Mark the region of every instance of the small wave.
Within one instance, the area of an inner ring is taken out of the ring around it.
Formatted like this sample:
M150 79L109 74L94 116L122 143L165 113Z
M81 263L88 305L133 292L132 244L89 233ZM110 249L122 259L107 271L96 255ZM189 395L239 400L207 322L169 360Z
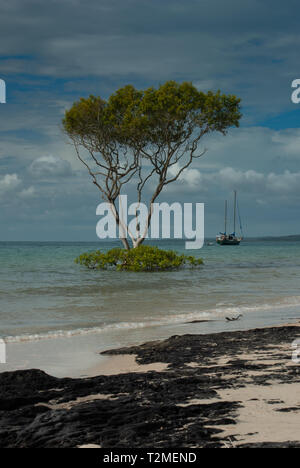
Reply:
M278 298L270 299L270 302L261 304L249 305L250 306L245 305L237 306L229 304L224 308L225 304L219 304L223 306L215 309L216 313L220 316L224 316L226 314L235 314L252 312L270 310L274 309L287 308L291 307L300 306L300 296L292 296L290 297Z
M93 327L79 328L71 330L59 330L42 333L17 335L18 336L9 336L3 337L6 343L17 343L59 338L70 338L76 336L94 334L118 330L132 330L158 326L175 325L185 324L194 320L204 320L211 321L223 318L228 315L232 315L243 314L260 311L291 307L300 306L300 296L294 296L292 297L280 298L271 300L270 303L258 304L249 306L245 305L240 306L232 304L218 303L216 308L203 311L197 311L167 316L143 322L122 322Z
M116 330L129 330L173 324L176 323L183 323L190 319L202 317L205 318L210 316L210 313L196 312L197 313L181 314L174 316L170 316L158 319L150 320L146 322L123 322L94 327L73 329L74 330L59 330L42 333L17 335L18 336L9 336L3 337L6 343L16 343L58 338L65 338L83 335L102 333L104 332Z
M27 334L16 336L10 336L4 337L5 343L23 342L43 340L47 339L60 338L66 338L81 335L94 334L116 329L134 329L143 328L148 325L142 322L137 323L133 322L129 323L121 323L106 325L102 327L98 327L82 328L70 330L62 330L50 331L45 333Z

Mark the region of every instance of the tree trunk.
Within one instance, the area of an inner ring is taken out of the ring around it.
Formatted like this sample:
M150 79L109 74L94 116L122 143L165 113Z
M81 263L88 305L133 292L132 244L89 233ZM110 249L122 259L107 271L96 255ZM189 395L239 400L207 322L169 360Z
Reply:
M123 245L126 250L130 250L130 246L128 240L126 238L122 238L120 239L123 244Z

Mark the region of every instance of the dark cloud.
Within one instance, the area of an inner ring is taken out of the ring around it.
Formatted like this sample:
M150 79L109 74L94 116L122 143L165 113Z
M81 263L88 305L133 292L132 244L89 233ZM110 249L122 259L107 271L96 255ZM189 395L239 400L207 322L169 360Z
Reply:
M161 1L155 0L90 0L86 2L78 0L48 1L13 0L4 7L0 18L0 50L2 73L33 73L37 76L69 79L91 77L122 83L125 77L129 82L137 80L149 84L171 78L213 83L213 88L219 88L242 95L244 104L264 116L290 108L289 97L290 83L298 71L298 51L296 45L299 38L298 16L292 13L299 7L295 0L286 2L245 0L241 3L236 0L189 0L185 2L174 0ZM113 91L105 86L105 92ZM99 83L99 93L103 92Z

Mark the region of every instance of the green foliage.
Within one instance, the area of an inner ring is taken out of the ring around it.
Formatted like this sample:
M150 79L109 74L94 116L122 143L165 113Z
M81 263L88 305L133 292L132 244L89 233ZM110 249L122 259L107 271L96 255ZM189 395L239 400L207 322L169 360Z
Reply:
M210 91L206 93L199 91L189 81L180 84L174 81L168 81L156 89L152 87L142 91L136 90L132 85L128 85L118 90L106 101L99 97L91 96L86 99L82 98L66 111L63 121L63 125L66 132L70 137L94 149L99 149L108 144L113 145L125 145L140 149L150 144L162 147L180 144L190 137L194 131L198 134L216 131L223 133L231 126L239 126L239 121L241 117L240 108L240 99L233 95L226 95L219 92L214 93Z
M202 259L197 259L192 256L178 255L175 251L163 250L156 247L142 245L134 249L128 250L117 248L112 249L105 253L98 251L90 253L85 253L79 256L75 261L77 263L85 266L90 269L96 269L101 270L114 269L118 271L124 270L137 272L144 271L162 271L175 270L186 265L196 267L203 264Z

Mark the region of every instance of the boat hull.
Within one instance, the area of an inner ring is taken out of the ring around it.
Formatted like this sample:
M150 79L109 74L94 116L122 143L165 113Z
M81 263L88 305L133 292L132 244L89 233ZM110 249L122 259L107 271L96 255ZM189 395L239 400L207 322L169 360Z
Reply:
M240 245L242 239L235 237L231 239L227 238L219 238L218 236L217 240L217 244L222 245Z
M227 245L229 246L240 245L241 240L235 239L230 240L228 239L220 240L222 239L217 239L217 243L220 245Z

